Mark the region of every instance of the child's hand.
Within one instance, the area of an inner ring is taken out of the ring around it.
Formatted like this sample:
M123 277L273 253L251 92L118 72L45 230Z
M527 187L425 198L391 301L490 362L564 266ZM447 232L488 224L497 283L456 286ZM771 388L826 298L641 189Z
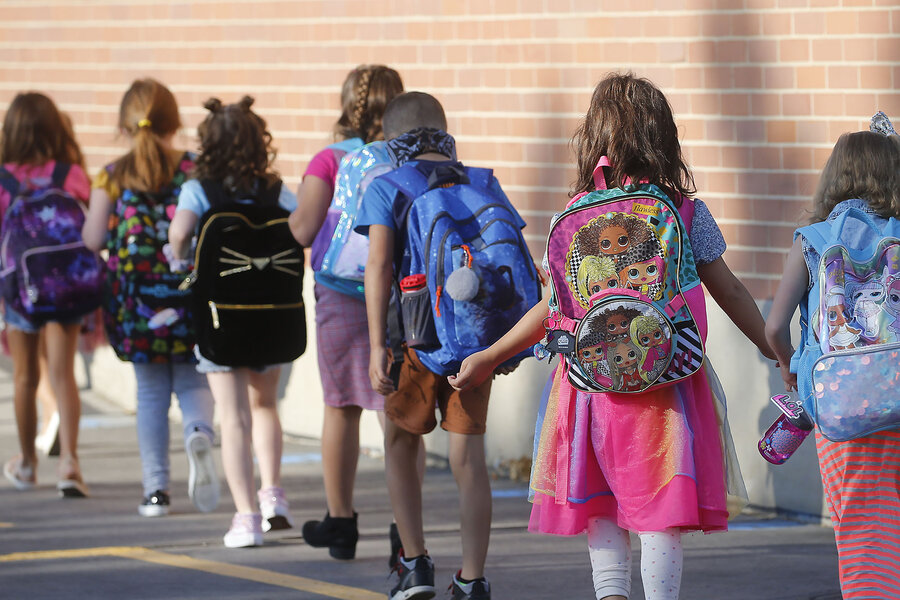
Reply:
M469 356L463 361L458 374L449 376L448 379L449 384L455 389L461 391L477 386L494 373L494 366L492 362L485 353L487 351L482 351Z
M369 372L370 382L373 390L380 394L385 396L395 391L395 387L393 382L389 376L388 368L389 358L387 349L382 347L377 348L373 347L370 350L370 359Z
M780 368L782 378L785 384L786 391L797 391L797 374L790 371L790 366L789 362L777 362L776 366Z

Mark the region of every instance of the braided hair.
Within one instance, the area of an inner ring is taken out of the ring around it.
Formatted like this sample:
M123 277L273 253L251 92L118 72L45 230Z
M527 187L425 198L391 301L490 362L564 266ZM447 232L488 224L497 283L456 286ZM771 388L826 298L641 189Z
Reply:
M359 137L366 143L377 140L383 139L382 118L385 108L391 99L403 92L403 85L399 75L395 70L383 65L361 65L349 73L342 87L341 99L342 113L335 125L334 131L337 138L345 139Z

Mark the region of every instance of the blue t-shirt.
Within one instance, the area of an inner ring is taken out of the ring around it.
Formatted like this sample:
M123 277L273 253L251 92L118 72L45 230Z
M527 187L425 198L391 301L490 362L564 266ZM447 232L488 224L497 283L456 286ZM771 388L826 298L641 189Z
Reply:
M178 199L177 210L188 210L201 217L209 210L211 206L199 180L193 179L186 182L182 187ZM278 200L278 204L283 208L291 212L296 209L297 205L296 195L282 182Z
M394 204L401 195L400 191L381 176L372 181L366 190L354 230L361 234L368 235L369 225L384 225L394 230L396 225L394 219ZM410 160L400 168L416 168L424 175L426 180L433 170L448 161ZM424 366L434 373L440 373L442 369L437 363L432 360L428 352L416 350L416 354ZM496 178L492 177L489 189L503 199L507 198ZM415 190L414 197L427 192L427 184L424 184L421 190ZM516 212L519 228L524 228L526 224Z

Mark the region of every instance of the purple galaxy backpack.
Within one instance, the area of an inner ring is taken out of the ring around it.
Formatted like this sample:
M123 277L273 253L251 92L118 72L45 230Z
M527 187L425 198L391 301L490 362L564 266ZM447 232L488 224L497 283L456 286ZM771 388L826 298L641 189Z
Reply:
M71 165L57 162L50 179L34 179L21 183L5 169L0 169L0 186L10 193L11 201L0 226L0 280L4 300L10 308L36 325L41 325L49 321L65 321L85 315L101 304L103 278L101 265L96 255L83 244L81 233L85 218L85 210L82 204L62 188Z

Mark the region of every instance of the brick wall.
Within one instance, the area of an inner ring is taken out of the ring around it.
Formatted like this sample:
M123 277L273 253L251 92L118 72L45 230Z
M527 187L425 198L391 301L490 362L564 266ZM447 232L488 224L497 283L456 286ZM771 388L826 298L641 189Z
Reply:
M115 131L118 102L131 79L151 75L167 83L178 96L186 127L182 144L193 146L192 134L203 113L201 103L212 94L230 102L248 93L256 97L258 110L270 123L279 152L277 167L294 187L311 155L326 143L337 112L339 86L346 72L359 63L385 62L401 71L408 89L428 90L445 103L462 158L472 164L491 166L528 223L534 250L542 249L550 214L563 204L574 173L567 143L597 80L609 70L630 69L655 81L670 95L701 193L722 227L730 247L726 259L759 299L772 297L792 230L802 218L820 169L839 133L862 128L877 108L900 119L900 8L895 0L482 0L357 0L211 1L0 0L0 103L7 103L18 90L35 89L49 93L73 118L92 172L125 148Z

